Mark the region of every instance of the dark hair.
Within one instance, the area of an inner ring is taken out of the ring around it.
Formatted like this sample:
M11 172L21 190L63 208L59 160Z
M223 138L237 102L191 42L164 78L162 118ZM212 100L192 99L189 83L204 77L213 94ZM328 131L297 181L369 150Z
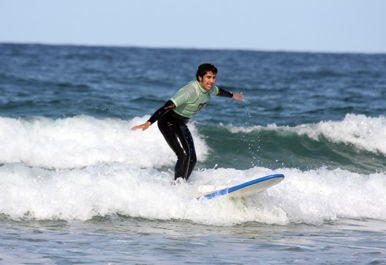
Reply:
M213 65L208 63L204 63L199 66L196 73L196 77L197 81L199 81L198 76L202 77L208 72L212 72L213 74L217 74L217 68Z

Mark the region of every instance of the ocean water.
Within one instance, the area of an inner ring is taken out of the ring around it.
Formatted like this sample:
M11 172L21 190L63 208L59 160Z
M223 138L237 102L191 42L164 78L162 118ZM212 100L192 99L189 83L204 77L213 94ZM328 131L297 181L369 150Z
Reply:
M175 49L31 45L2 43L0 47L0 217L0 264L386 264L386 54L344 54ZM188 182L171 186L175 157L154 125L144 132L129 130L133 126L143 122L181 87L194 78L197 66L205 62L213 63L219 69L216 85L244 95L244 103L216 96L189 124L195 139L198 163ZM266 191L245 199L232 200L225 197L212 200L195 200L204 187L221 188L275 173L285 174L285 180Z

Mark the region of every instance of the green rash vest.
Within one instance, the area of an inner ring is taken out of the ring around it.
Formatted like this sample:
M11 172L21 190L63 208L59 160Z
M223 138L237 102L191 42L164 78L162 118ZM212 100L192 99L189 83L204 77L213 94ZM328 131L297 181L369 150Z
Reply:
M191 118L197 113L205 107L211 96L217 95L219 91L219 87L213 86L210 90L206 90L202 88L197 80L190 82L186 85L177 91L175 95L170 99L176 106L173 111L182 116L187 118Z

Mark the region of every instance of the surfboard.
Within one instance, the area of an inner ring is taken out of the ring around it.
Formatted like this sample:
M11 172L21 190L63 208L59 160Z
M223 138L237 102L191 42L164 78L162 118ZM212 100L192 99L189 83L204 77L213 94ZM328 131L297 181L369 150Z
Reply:
M274 174L252 180L235 186L218 190L201 196L196 198L197 200L206 199L211 199L222 196L228 196L234 198L245 198L251 196L267 189L281 182L284 178L284 174Z

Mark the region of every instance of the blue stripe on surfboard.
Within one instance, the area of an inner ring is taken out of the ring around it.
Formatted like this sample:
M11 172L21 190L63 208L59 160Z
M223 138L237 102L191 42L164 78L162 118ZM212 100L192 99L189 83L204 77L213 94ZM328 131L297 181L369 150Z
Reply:
M253 180L247 182L228 188L223 189L197 198L198 199L206 198L207 199L211 199L215 197L222 196L236 191L249 186L265 181L271 179L280 178L284 178L284 175L282 174L272 174L274 175L270 175Z

